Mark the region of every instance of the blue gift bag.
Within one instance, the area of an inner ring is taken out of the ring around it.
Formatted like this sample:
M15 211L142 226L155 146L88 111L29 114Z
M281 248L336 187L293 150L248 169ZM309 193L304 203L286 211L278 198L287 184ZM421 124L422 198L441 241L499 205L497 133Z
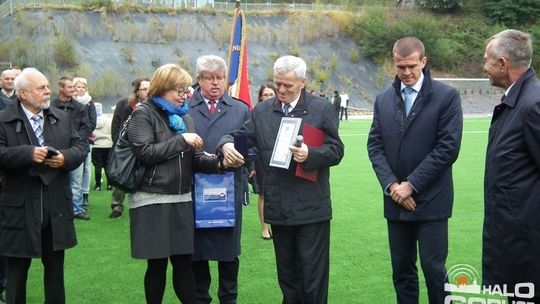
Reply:
M224 174L213 174L195 173L194 178L194 194L195 228L202 228L235 227L235 211L234 178L234 172L227 172Z

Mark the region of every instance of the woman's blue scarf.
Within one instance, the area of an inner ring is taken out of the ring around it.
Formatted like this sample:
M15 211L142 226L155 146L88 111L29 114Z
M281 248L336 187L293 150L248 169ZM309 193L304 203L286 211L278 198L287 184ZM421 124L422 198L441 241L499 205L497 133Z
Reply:
M186 130L186 126L182 118L188 111L189 108L187 102L184 102L182 106L176 106L172 104L163 98L161 97L152 96L151 98L154 103L168 114L169 127L174 130L179 134L183 134Z

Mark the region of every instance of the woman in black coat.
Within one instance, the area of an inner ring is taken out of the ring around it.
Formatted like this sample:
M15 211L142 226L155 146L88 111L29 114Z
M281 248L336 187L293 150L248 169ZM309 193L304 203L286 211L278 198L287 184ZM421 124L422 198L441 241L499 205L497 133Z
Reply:
M131 242L132 257L139 259L147 259L148 265L144 281L146 299L148 303L161 303L164 293L168 260L173 264L173 284L176 295L184 303L196 303L195 284L191 266L191 255L193 251L194 220L191 193L192 175L193 171L218 172L218 167L225 169L227 165L219 162L216 156L205 155L201 149L203 143L201 138L195 133L192 119L187 114L187 106L184 101L191 78L187 72L175 64L167 64L157 69L150 82L149 99L134 111L127 130L128 139L137 158L146 168L142 183L136 192L129 195Z

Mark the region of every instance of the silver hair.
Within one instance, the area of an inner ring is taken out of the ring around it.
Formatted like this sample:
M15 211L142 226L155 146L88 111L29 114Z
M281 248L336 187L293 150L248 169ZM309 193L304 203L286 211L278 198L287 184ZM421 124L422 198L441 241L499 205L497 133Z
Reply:
M213 73L218 72L222 72L227 73L227 65L224 59L218 56L214 55L207 55L199 57L196 61L196 69L197 77L201 76L203 72Z
M305 62L302 58L290 55L286 55L279 58L275 62L273 67L274 75L281 75L286 74L293 71L298 79L305 79L306 75L307 67Z
M497 58L504 57L510 61L516 68L522 68L526 69L530 67L532 60L533 51L531 38L530 34L512 29L508 29L494 35L487 40L487 44L491 44L491 53Z
M19 91L22 88L28 89L29 84L28 77L29 75L37 73L43 75L40 71L35 68L31 67L22 70L22 72L15 78L14 83L14 87L18 95L20 96Z

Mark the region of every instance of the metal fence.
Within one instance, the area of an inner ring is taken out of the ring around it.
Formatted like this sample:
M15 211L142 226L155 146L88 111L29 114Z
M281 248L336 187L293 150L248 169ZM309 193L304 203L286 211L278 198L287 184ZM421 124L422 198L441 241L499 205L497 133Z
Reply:
M213 0L112 0L112 4L127 4L145 6L161 6L170 7L175 9L186 8L197 8L210 7L215 9L228 11L233 9L236 5L234 1L228 2L217 2ZM12 14L14 10L20 7L39 7L45 5L82 5L96 3L100 1L84 0L8 0L0 5L0 19ZM323 4L287 3L247 3L242 2L241 6L246 11L277 10L295 9L302 10L339 10L344 9L342 6L333 4ZM351 7L346 8L351 10Z

